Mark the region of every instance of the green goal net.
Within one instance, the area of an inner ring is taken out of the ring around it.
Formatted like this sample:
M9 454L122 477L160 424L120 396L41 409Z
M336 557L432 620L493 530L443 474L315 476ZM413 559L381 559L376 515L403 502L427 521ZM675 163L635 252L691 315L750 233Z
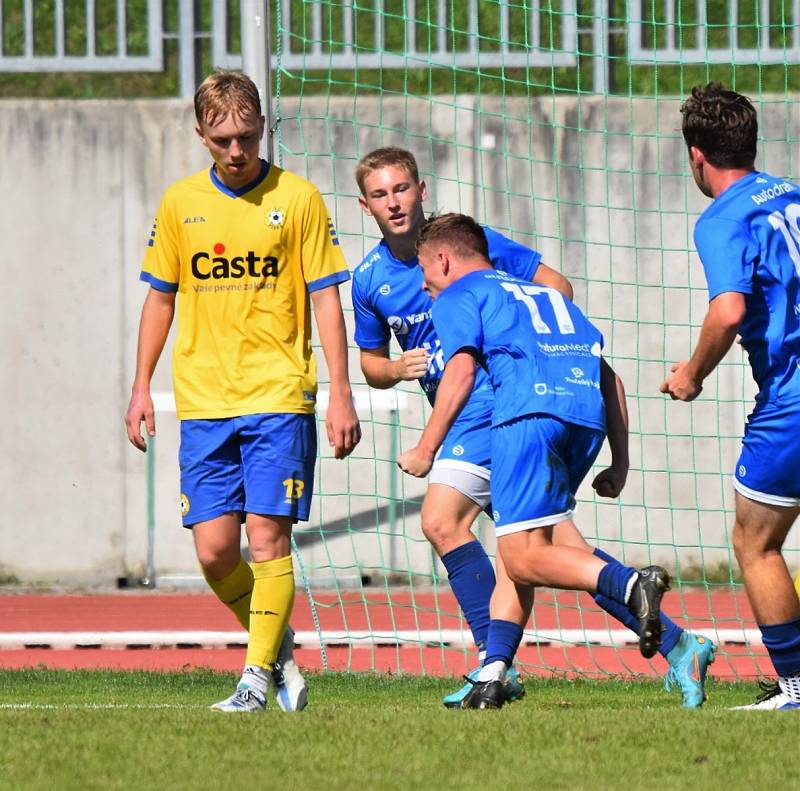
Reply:
M576 302L604 332L607 356L626 384L631 422L631 472L619 501L601 501L586 483L579 493L578 526L588 540L630 564L661 563L674 572L675 584L664 605L676 621L719 641L718 676L753 676L766 667L730 546L733 497L731 478L745 416L756 393L743 352L735 346L692 405L674 404L657 390L672 362L688 357L708 303L703 275L691 240L694 221L707 203L689 177L680 128L679 103L692 86L715 78L751 96L760 114L759 168L797 179L797 81L800 29L796 4L727 0L688 3L557 0L544 4L482 0L381 0L365 3L293 1L273 4L278 162L310 178L322 190L352 269L377 241L377 227L359 209L353 169L358 158L377 146L396 144L414 151L429 189L428 211L463 211L543 253L543 260L572 280ZM459 671L471 663L469 633L450 592L445 573L419 529L424 483L402 476L393 462L399 452L415 443L430 410L414 383L379 393L365 386L354 347L350 362L365 440L347 463L333 461L322 442L313 520L296 531L296 551L326 666L417 672ZM664 672L658 660L641 662L631 634L602 614L588 597L540 591L520 654L523 669L597 675ZM493 525L481 519L474 531L494 553ZM786 550L791 569L799 562L796 534Z

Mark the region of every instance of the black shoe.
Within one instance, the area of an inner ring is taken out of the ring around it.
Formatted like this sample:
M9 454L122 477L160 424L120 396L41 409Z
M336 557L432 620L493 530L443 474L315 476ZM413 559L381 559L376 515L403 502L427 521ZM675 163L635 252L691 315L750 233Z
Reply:
M660 606L663 595L670 587L670 577L666 570L659 566L649 566L640 570L638 578L633 587L628 604L629 608L639 621L639 646L641 655L646 658L652 657L660 647L662 627L660 616Z
M495 680L483 682L473 681L469 679L473 684L472 688L467 694L461 702L460 708L465 709L498 709L503 706L505 698L503 684L501 680Z

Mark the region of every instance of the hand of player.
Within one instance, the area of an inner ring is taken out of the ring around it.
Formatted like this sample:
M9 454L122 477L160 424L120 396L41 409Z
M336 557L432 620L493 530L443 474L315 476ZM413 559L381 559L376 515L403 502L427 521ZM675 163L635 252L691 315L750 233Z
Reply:
M433 464L434 458L432 454L427 453L420 448L420 446L416 446L400 455L397 460L398 465L402 471L415 477L422 478L427 476Z
M326 415L326 430L329 444L334 450L334 458L343 459L352 452L361 439L361 432L360 423L350 397L336 396L331 392L330 399Z
M592 487L600 497L611 498L618 498L625 485L627 477L627 471L612 466L600 472L594 479L592 483Z
M147 448L147 444L141 433L141 424L144 420L147 435L151 437L156 435L153 403L149 391L142 392L136 391L132 394L124 420L126 425L128 439L136 448L144 452Z
M421 348L415 348L403 352L401 356L393 361L395 376L402 381L412 381L420 378L426 373L428 366L428 355L425 349Z
M660 392L667 394L674 400L678 400L689 402L695 399L702 391L702 383L696 381L691 374L688 361L682 361L672 365L671 370L671 375L660 385Z

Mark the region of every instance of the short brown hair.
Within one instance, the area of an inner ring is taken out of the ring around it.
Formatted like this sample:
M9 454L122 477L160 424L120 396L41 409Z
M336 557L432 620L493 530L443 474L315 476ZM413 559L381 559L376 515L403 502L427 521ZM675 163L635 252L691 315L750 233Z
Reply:
M415 183L419 183L419 172L417 163L413 154L409 151L398 147L391 146L376 149L363 156L359 161L355 169L355 177L362 195L364 194L364 183L368 175L376 170L391 166L397 166L405 168Z
M416 249L417 253L427 243L442 243L448 245L457 256L464 258L479 256L488 261L489 257L488 244L484 230L474 219L466 215L455 213L449 213L437 216L431 216L421 229L416 242Z
M711 82L704 86L695 86L680 110L683 116L682 131L687 146L695 146L701 150L710 164L722 168L752 168L756 157L758 128L757 113L748 98L734 91L727 90L721 82Z
M194 105L196 118L199 123L213 124L219 119L233 112L242 117L253 114L261 117L261 105L258 90L252 80L241 72L221 70L210 74L198 88L194 97Z

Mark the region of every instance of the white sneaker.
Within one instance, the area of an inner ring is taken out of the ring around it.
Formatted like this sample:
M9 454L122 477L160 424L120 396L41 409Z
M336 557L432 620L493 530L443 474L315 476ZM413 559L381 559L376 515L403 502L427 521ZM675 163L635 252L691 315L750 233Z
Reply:
M254 688L244 685L239 685L230 697L211 706L210 710L228 713L238 713L263 712L266 707L266 700L264 696Z
M800 710L800 701L786 694L781 688L778 682L770 682L762 680L759 684L761 692L755 703L743 706L733 707L734 710Z
M291 627L287 626L278 654L270 683L274 688L278 705L282 711L287 712L301 711L307 704L308 687L294 659L293 653L294 639L294 632Z

